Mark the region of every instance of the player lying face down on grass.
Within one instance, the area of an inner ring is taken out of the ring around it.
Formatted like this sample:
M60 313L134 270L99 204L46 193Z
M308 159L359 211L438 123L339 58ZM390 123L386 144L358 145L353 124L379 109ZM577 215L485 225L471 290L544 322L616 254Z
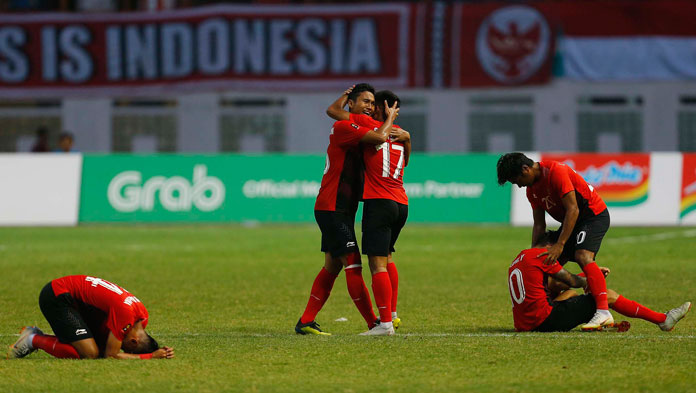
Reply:
M148 312L140 300L120 286L98 278L84 275L73 275L52 280L41 291L39 297L39 305L42 312L56 336L46 335L37 327L24 327L16 343L10 347L8 357L23 358L39 348L58 358L86 358L93 359L98 357L124 359L174 358L174 349L167 347L160 348L157 342L145 332L148 321Z
M516 331L535 331L539 332L568 331L588 321L593 317L596 308L594 299L590 294L578 295L574 290L569 290L554 298L547 285L548 275L571 288L587 288L586 278L568 272L557 262L547 266L544 262L545 256L539 254L553 244L550 231L537 238L534 248L523 250L513 261L509 269L508 278L509 289L512 302L514 324ZM628 299L611 289L607 289L608 304L613 310L628 317L644 319L657 325L664 331L671 331L691 308L691 303L687 302L665 313L656 312L634 301ZM582 328L586 331L614 328L626 331L631 324L624 323L616 326L605 326L594 329ZM608 274L609 270L601 267L604 274Z

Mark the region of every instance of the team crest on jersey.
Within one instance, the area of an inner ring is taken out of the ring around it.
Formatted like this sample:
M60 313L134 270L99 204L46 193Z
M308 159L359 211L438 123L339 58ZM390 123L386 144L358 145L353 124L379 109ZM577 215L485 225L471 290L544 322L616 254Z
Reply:
M498 9L489 15L480 26L477 34L476 45L477 56L485 72L498 81L504 83L520 83L530 78L544 63L549 55L551 44L551 34L546 20L536 9L526 6L511 6Z
M131 328L131 324L127 324L123 329L124 334L125 333Z
M356 129L359 129L359 126L357 124L351 123L351 126Z

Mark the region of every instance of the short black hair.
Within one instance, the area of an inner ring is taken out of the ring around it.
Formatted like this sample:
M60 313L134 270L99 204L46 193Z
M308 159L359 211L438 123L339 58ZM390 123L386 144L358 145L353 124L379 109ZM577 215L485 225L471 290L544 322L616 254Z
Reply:
M63 132L59 134L59 140L62 140L67 138L74 141L74 137L72 133L67 131L63 131Z
M522 153L518 152L503 154L497 162L497 170L498 184L502 186L508 181L521 175L523 166L526 165L531 168L534 164L534 161L529 158Z
M382 90L375 93L375 104L377 107L384 108L384 101L387 101L387 105L390 107L394 105L395 101L397 104L397 108L401 107L400 106L400 98L396 94L389 90Z
M351 92L348 96L348 100L351 100L355 102L360 95L361 94L366 91L372 93L374 96L375 92L375 91L374 87L367 83L360 83L355 85Z
M547 231L538 238L533 246L543 247L549 244L553 244L557 242L559 234L557 231Z
M146 332L147 340L141 341L137 348L133 353L136 354L148 354L153 352L159 349L159 345L157 341L148 334Z

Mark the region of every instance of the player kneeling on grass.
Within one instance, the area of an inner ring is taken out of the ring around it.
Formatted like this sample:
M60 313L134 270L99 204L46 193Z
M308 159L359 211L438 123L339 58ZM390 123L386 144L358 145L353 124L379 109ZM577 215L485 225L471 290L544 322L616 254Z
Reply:
M516 331L535 331L539 332L568 331L590 320L595 313L596 307L594 298L588 294L575 296L574 291L564 293L552 301L546 278L549 274L553 279L565 284L572 288L586 288L587 282L585 278L568 272L557 262L550 265L544 265L544 255L540 256L553 242L549 239L551 233L547 232L537 240L534 248L522 251L513 261L508 272L508 282L513 308L514 323ZM634 301L627 299L609 288L607 294L609 307L620 314L634 318L640 318L658 325L663 331L671 331L691 308L691 303L687 302L666 313L658 313ZM618 327L620 331L627 329L630 325L626 323ZM603 330L604 327L597 329L582 329L585 330ZM602 268L606 275L609 269Z
M40 309L56 335L46 335L36 327L24 327L16 343L10 347L9 357L22 358L39 348L58 358L88 358L93 359L98 357L127 359L174 358L173 348L166 347L160 348L157 342L144 331L148 321L148 312L142 303L124 288L99 278L82 275L72 275L52 280L42 290L39 296Z

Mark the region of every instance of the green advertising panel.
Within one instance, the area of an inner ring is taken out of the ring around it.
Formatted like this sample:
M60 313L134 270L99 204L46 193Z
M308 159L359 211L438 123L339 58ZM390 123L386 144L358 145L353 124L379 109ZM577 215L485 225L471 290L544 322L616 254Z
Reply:
M318 155L84 155L84 161L80 210L80 222L310 222L314 221L313 208L324 167L325 157ZM409 199L409 222L509 222L510 208L510 187L498 187L495 181L495 156L481 155L439 156L414 155L405 173L405 185Z

